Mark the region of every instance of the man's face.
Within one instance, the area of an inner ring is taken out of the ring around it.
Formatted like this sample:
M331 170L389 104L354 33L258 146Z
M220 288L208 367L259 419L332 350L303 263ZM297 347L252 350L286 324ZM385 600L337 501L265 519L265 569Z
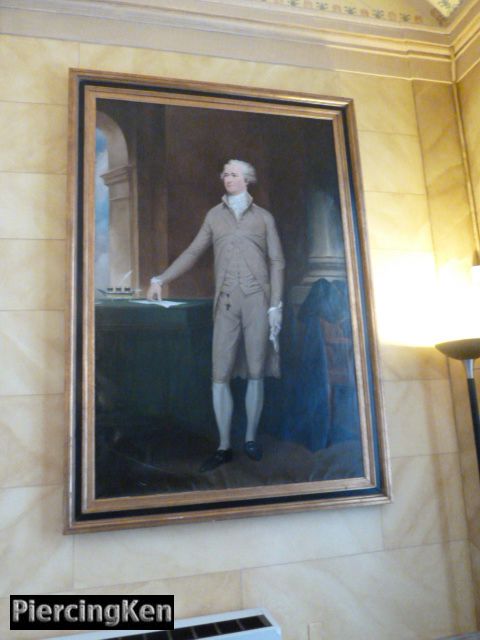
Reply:
M230 195L238 195L247 189L247 185L240 164L232 163L224 166L223 177L224 185L226 192Z

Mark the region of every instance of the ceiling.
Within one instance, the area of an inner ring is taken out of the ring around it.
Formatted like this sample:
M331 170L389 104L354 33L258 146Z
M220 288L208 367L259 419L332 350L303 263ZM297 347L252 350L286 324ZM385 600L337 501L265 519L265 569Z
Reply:
M406 77L426 77L440 81L451 81L452 75L458 78L456 63L463 56L463 73L475 62L474 55L480 45L480 0L40 0L0 0L0 31L6 33L50 37L156 49L161 45L163 49L208 55L277 62L324 68L347 65L348 69L366 72L365 65L373 69L376 54L383 56L381 73ZM402 69L397 65L398 56L403 58ZM372 63L363 62L369 55Z
M393 22L408 23L420 25L445 25L449 23L458 9L467 0L255 0L250 4L263 5L272 5L280 7L289 7L300 12L313 11L323 14L335 14L353 18L362 18ZM232 4L228 1L223 4Z
M236 22L278 25L306 28L333 28L346 31L385 33L389 32L399 34L399 28L409 31L436 30L446 33L451 25L457 21L460 14L466 13L479 0L41 0L0 0L0 8L49 14L59 13L75 16L93 16L143 22L151 18L153 21L174 16L184 20L201 20L220 23L224 20Z

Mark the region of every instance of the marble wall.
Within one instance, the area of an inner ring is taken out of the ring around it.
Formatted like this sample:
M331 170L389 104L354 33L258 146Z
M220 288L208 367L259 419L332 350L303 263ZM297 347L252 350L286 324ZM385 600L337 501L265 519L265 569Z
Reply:
M480 124L478 120L478 115L480 107L480 64L478 63L458 82L458 96L465 139L468 166L472 188L473 203L476 214L477 232L480 224L480 160L478 152L480 137ZM480 602L480 493L472 432L470 428L470 420L466 419L468 427L459 442L466 466L470 465L471 473L467 475L467 480L465 492L468 523L469 521L473 573L477 589L476 593L477 601ZM458 393L465 393L464 387L460 387ZM478 288L476 293L480 296ZM480 393L480 387L476 390Z
M478 323L478 308L472 303L471 266L475 251L472 217L472 203L467 188L468 166L462 158L462 127L457 126L459 114L464 113L469 126L465 128L467 146L471 143L477 123L471 119L471 103L466 99L456 104L455 88L445 85L416 81L414 85L420 136L423 153L433 239L438 270L438 278L444 299L445 308L449 307L454 311L450 319L457 332L459 321L473 322L473 326L462 328L465 336L476 335ZM480 603L478 584L480 577L477 557L480 546L480 485L477 470L472 424L470 416L464 368L460 363L451 360L449 364L457 429L469 539L471 544L473 574L476 585L476 602ZM473 291L474 303L478 303L480 291ZM461 334L446 336L445 339L457 338ZM445 311L443 315L448 321L450 313ZM472 183L478 188L478 179Z
M454 408L446 361L431 347L432 293L436 286L437 205L446 197L430 148L434 124L424 117L427 100L449 105L450 95L401 79L164 52L3 35L0 41L1 210L0 215L0 354L0 631L1 638L43 638L51 633L8 632L8 595L14 593L175 593L177 617L266 605L283 626L285 640L388 640L428 639L476 629L472 580L472 557L478 571L479 548L470 541L462 486L461 459L455 425ZM383 506L73 536L62 536L63 353L63 334L66 210L67 68L75 67L231 83L355 98L381 352L382 376L393 471L394 503ZM456 198L463 198L462 175L452 185ZM454 165L461 163L453 141Z
M458 96L460 104L468 158L469 167L471 174L471 180L476 211L479 212L480 208L480 160L478 152L480 141L480 125L478 121L478 109L480 105L480 97L479 93L480 83L480 60L461 80L458 84Z

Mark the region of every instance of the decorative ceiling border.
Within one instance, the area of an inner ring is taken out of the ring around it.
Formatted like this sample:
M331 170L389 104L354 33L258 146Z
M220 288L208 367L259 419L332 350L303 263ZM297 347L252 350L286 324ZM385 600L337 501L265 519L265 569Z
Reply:
M365 16L323 13L318 10L293 10L291 6L277 5L257 0L242 0L241 6L235 0L151 0L41 0L0 0L0 31L10 34L72 40L101 44L147 48L190 54L222 57L324 69L352 71L399 77L451 82L458 76L453 63L463 60L462 69L471 64L475 55L479 58L477 37L480 32L480 0L472 0L462 7L450 25L441 27L381 20Z
M116 19L127 22L146 23L161 23L165 25L213 29L224 29L229 24L234 31L244 31L246 27L253 30L287 28L291 30L303 29L306 33L333 30L365 34L375 34L386 37L418 39L422 41L429 41L436 35L445 35L445 28L440 25L429 25L399 17L401 12L386 12L379 9L376 15L365 16L359 12L355 13L348 9L349 1L343 0L310 0L318 6L328 5L336 9L332 12L314 8L300 7L285 2L297 2L301 0L244 0L240 3L236 0L184 0L177 2L168 0L71 0L1 0L0 6L6 9L83 17L95 17L101 19Z
M375 8L361 7L356 7L353 1L342 2L338 0L333 0L329 2L325 0L256 0L260 2L283 6L287 5L297 9L310 9L325 13L340 14L344 14L350 16L358 16L362 18L373 18L377 20L385 20L390 22L409 23L420 25L425 24L424 18L420 13L413 12L386 10L380 7ZM432 4L430 15L440 27L447 24L450 17L454 14L461 4L461 0L438 0L438 9Z

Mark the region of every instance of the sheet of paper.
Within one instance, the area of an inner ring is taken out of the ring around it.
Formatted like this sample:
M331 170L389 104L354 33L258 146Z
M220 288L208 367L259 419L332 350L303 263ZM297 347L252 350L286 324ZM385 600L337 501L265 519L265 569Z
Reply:
M131 302L138 304L143 304L160 306L166 308L174 307L186 304L187 303L183 302L164 300L159 301L157 300L131 300Z

